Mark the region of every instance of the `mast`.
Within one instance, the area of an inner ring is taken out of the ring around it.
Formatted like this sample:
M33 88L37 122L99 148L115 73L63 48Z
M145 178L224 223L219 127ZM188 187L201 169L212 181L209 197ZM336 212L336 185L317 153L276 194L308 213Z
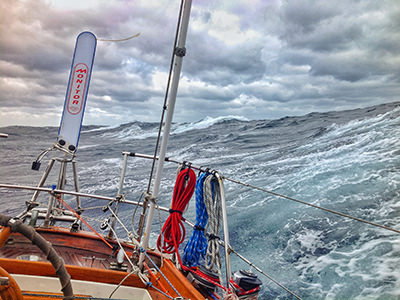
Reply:
M170 94L168 102L168 109L163 134L155 178L153 191L150 200L150 205L148 213L144 232L141 243L141 247L147 251L151 230L156 204L156 200L159 194L161 179L166 153L168 141L169 138L174 111L180 75L182 67L183 57L185 56L186 50L185 46L191 9L192 0L186 0L184 6L182 20L177 47L175 49L174 55L176 55L175 63ZM139 266L142 267L145 256L142 252L139 259Z

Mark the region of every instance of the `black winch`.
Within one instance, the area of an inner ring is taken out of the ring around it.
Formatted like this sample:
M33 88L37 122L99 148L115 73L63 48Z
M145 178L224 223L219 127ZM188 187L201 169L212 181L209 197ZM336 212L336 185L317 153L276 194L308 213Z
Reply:
M220 284L220 280L219 279L218 274L206 269L204 266L200 266L196 271L190 271L187 276L187 279L197 288L204 291L205 292L214 292L216 287L215 283Z
M244 270L240 270L235 272L232 277L230 281L231 286L239 298L239 299L244 300L257 299L259 290L262 283L255 274L250 271Z

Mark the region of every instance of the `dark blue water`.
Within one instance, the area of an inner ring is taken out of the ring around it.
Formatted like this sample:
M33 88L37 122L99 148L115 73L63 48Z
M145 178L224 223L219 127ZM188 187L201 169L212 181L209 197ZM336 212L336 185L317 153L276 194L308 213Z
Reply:
M207 118L198 122L174 125L167 155L178 160L187 160L199 165L219 170L225 176L377 223L400 229L400 102L362 109L324 113L314 113L299 117L288 117L277 120L248 121L241 118ZM400 299L400 235L340 217L225 181L227 197L231 244L235 249L304 299ZM83 129L77 155L77 159L81 191L111 196L116 194L122 162L121 150L153 154L158 124L134 122L116 127L89 126ZM55 141L58 129L53 127L7 127L0 130L9 134L9 138L0 140L0 183L36 185L49 158L44 159L40 173L30 170L31 163L41 151L47 148ZM146 188L151 165L149 160L130 158L125 185L126 199L137 200ZM0 190L1 211L13 216L22 210L32 193ZM176 164L166 164L160 199L160 205L169 206L175 176ZM262 299L293 299L290 295L262 276L263 284ZM123 220L130 224L132 208L123 206L120 212ZM234 270L248 267L233 255L232 260ZM89 210L88 215L103 220L102 210ZM184 216L194 221L193 202ZM89 199L84 206L104 205L105 203ZM56 183L57 170L54 171L46 186ZM153 230L158 231L160 227L157 213ZM71 175L66 189L73 189ZM41 202L46 203L47 196L43 195ZM160 219L165 220L166 216L162 214Z

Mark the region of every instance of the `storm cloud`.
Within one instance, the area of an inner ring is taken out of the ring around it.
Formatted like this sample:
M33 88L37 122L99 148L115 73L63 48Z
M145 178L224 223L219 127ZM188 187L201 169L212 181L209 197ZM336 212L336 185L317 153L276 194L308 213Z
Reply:
M275 0L225 1L194 1L187 42L187 54L183 63L182 79L179 87L175 121L194 121L210 116L239 115L249 119L266 119L305 114L314 111L325 111L364 107L399 100L400 88L400 4L397 0L387 1L347 1ZM139 37L123 42L98 42L84 124L112 125L134 121L157 121L160 115L165 91L180 1L97 1L3 0L0 4L0 126L15 125L59 125L76 37L82 31L91 31L100 39L119 39L141 32Z

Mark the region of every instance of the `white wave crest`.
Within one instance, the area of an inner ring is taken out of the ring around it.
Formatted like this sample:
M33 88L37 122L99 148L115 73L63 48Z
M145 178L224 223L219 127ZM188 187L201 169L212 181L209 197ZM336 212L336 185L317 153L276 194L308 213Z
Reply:
M200 121L188 123L181 124L171 133L176 134L177 134L185 132L192 130L203 129L207 128L215 124L219 123L223 121L235 120L242 121L250 121L246 118L241 116L227 115L229 116L222 116L214 118L208 116Z

